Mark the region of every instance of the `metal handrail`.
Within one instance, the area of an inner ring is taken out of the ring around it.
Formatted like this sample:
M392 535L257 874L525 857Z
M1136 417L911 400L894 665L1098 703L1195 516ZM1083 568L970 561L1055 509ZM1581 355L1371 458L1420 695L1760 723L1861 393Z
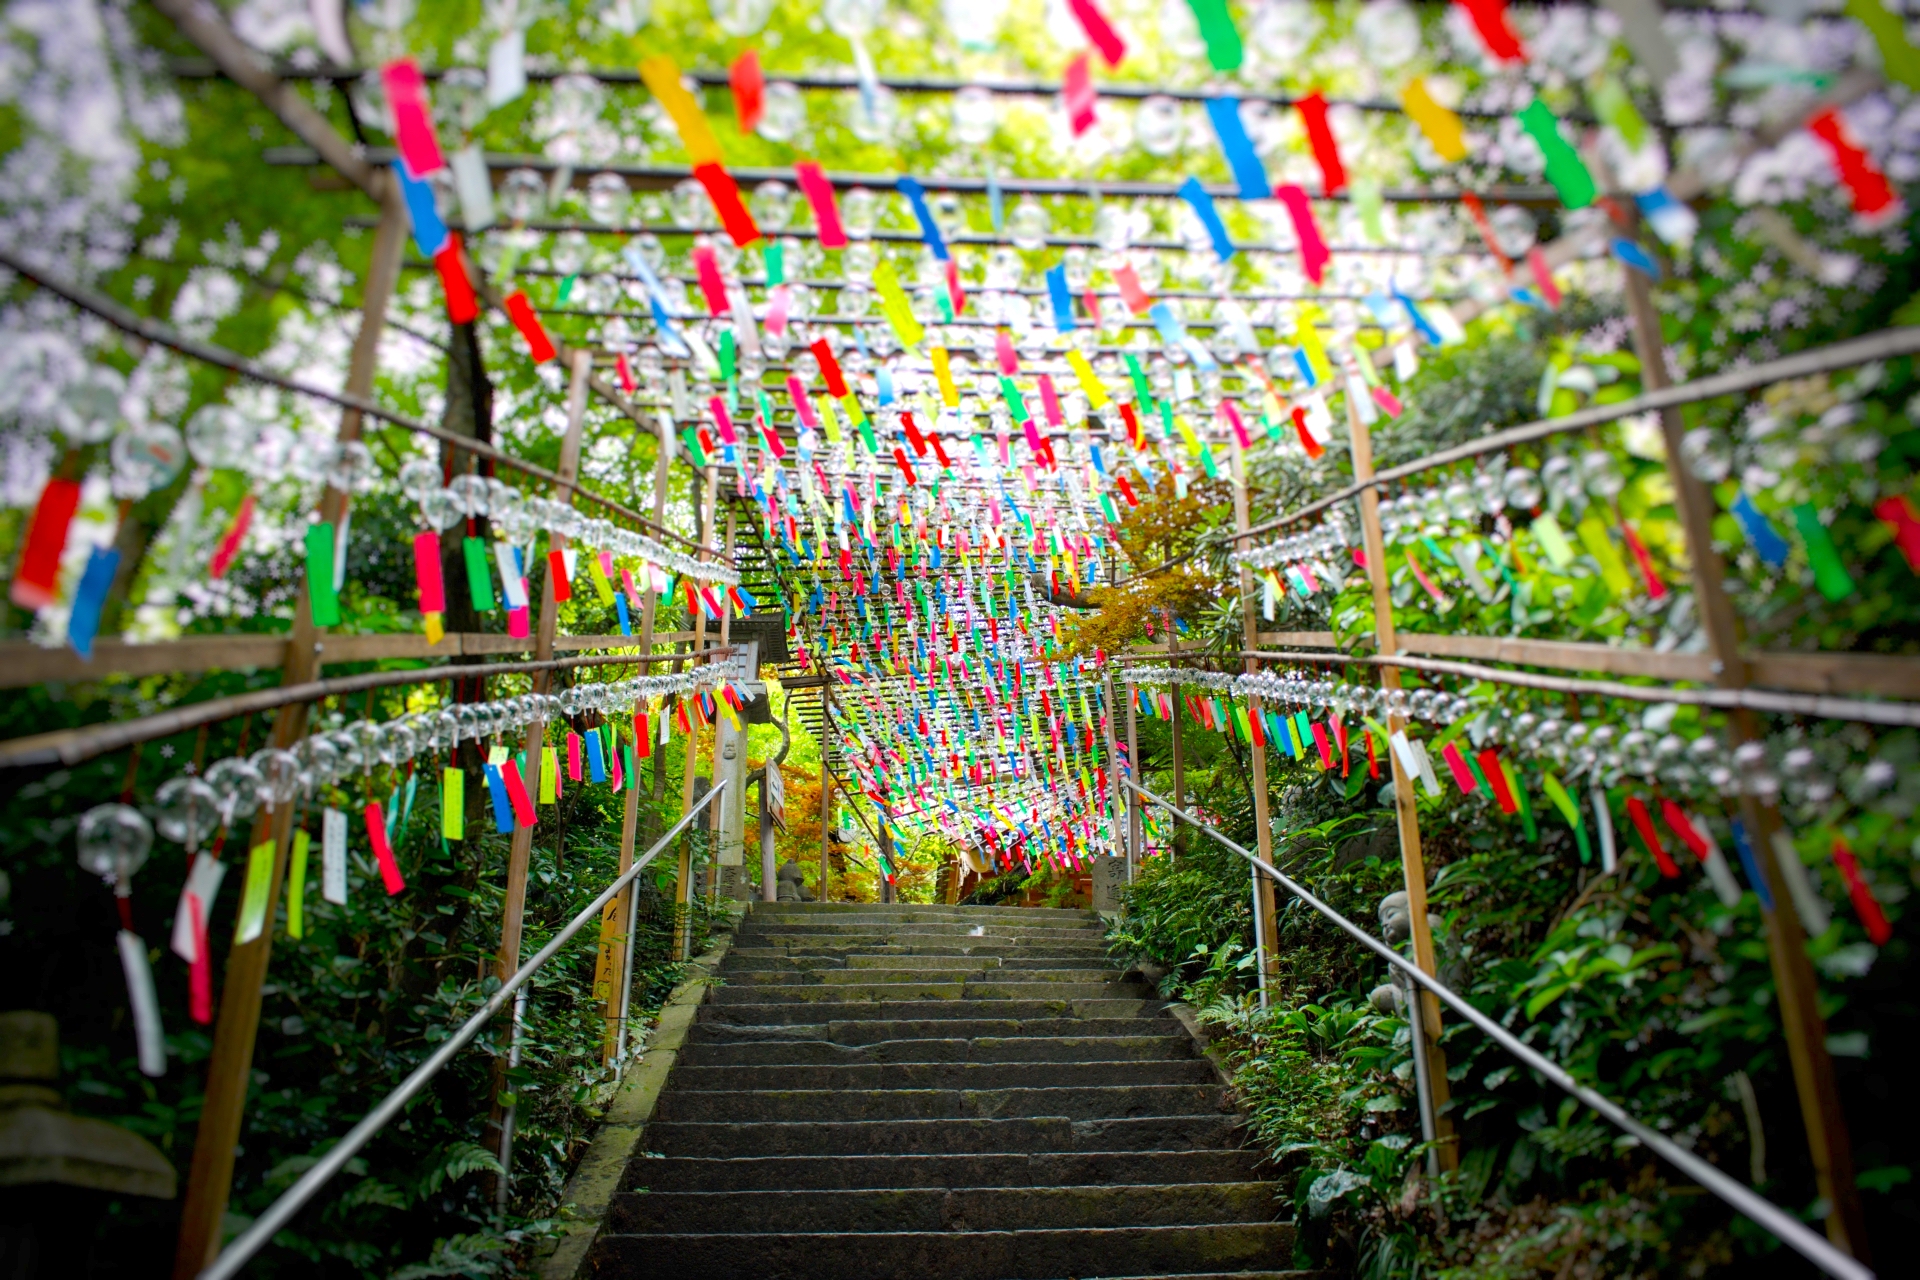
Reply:
M1575 1080L1570 1073L1529 1046L1434 977L1319 899L1309 890L1187 812L1127 779L1123 785L1207 834L1251 864L1425 989L1533 1070L1623 1130L1827 1273L1841 1280L1873 1280L1875 1273L1787 1212L1630 1115L1621 1105Z
M728 784L725 779L696 801L679 822L499 987L488 1001L341 1140L198 1274L197 1280L229 1280L386 1124L396 1117L405 1105L504 1007L539 968L561 950L588 922L599 920L604 909Z

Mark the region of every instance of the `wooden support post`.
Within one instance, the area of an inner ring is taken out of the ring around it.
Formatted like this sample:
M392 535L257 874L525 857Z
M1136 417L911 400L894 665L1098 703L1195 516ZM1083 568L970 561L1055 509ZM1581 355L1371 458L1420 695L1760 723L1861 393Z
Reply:
M1396 812L1415 961L1424 973L1437 975L1436 960L1428 918L1427 887L1413 778L1408 775L1390 744L1382 744L1393 774ZM1378 489L1368 486L1360 495L1363 542L1374 605L1377 652L1383 656L1397 653L1384 542L1379 519ZM1450 1095L1444 1053L1438 1042L1442 1027L1438 998L1422 991L1421 1024L1426 1041L1427 1061L1441 1168L1450 1171L1458 1167L1459 1153L1450 1118L1441 1112ZM1359 482L1373 476L1370 435L1350 395L1347 399L1354 478ZM1401 688L1399 668L1382 667L1382 686L1390 691ZM1404 715L1388 714L1383 720L1390 733L1399 732L1407 724Z
M693 887L692 836L691 832L681 840L676 870L674 899L682 913L675 923L674 954L683 960L690 958L691 938L690 920ZM690 810L695 799L694 790L702 732L697 717L691 717L692 728L685 745L682 797L682 814ZM714 526L715 505L717 498L717 470L706 471L706 486L700 500L701 561L709 558ZM694 636L692 650L696 657L706 648L706 618L696 603L690 603L690 627ZM704 826L710 832L718 829L710 810Z
M1144 812L1138 796L1130 793L1127 797L1128 833L1126 847L1128 883L1132 883L1145 854ZM1136 785L1144 785L1144 778L1139 765L1137 726L1137 698L1131 689L1127 700L1126 731L1129 763Z
M631 952L625 936L633 927L633 886L627 887L609 905L603 917L600 938L600 971L609 975L605 996L603 1061L610 1060L618 1044L625 988L632 980L626 965ZM627 779L618 872L623 875L631 868L637 844L640 797L637 750L633 775ZM661 424L653 481L652 522L657 526L663 524L672 452L670 422ZM648 574L641 610L639 655L652 655L658 594L652 590L652 574Z
M1862 1204L1855 1183L1849 1131L1818 1006L1818 989L1801 923L1792 907L1775 860L1772 835L1783 826L1777 807L1743 795L1739 802L1751 847L1776 907L1763 913L1781 1021L1820 1198L1829 1206L1824 1225L1831 1243L1871 1265ZM1716 684L1738 688L1750 682L1738 617L1724 586L1724 565L1711 539L1713 501L1704 484L1684 465L1681 441L1686 425L1678 408L1661 411L1661 427L1678 510L1685 531L1698 610L1714 660ZM1623 271L1645 391L1656 391L1670 385L1660 320L1647 282L1637 272ZM1727 716L1730 745L1763 740L1762 728L1753 712L1738 709Z
M832 825L832 776L830 766L830 757L832 736L830 723L831 677L822 665L820 755L821 822L822 828L817 901L828 902L830 877L829 848Z
M253 942L234 945L229 952L200 1122L196 1133L174 1264L174 1280L191 1280L214 1258L221 1244L221 1226L230 1198L236 1150L240 1137L273 935L273 922L284 878L294 806L285 804L256 818L247 847L273 840L275 849L266 916L269 924ZM346 391L359 397L369 395L377 367L378 345L407 238L407 218L398 192L382 179L382 217L375 234L365 287L362 318L350 359ZM295 621L284 663L283 684L299 684L318 678L321 669L319 630L312 622L306 591L297 592ZM291 749L307 731L308 706L296 703L278 711L270 740L275 748ZM322 497L321 518L337 526L347 510L349 494L329 488ZM362 413L351 408L342 414L338 440L358 440L362 431Z
M1255 872L1256 928L1264 962L1262 998L1277 973L1276 958L1278 954L1276 885L1271 877ZM1268 789L1267 760L1263 729L1260 742L1250 743L1251 780L1256 831L1256 854L1262 863L1272 867L1272 835ZM1231 479L1236 530L1243 533L1251 526L1244 456L1240 449L1233 449ZM1243 649L1258 649L1258 619L1253 601L1253 573L1243 564L1238 572L1243 621ZM1261 700L1254 698L1250 700L1250 717L1257 723L1263 714ZM1252 543L1249 538L1236 538L1235 549L1245 552ZM1249 673L1259 670L1258 660L1245 659L1244 670Z

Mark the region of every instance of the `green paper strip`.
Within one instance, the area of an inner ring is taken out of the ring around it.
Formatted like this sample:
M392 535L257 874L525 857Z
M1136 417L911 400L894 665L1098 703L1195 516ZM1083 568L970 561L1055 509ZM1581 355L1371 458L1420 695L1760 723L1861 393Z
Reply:
M1228 10L1226 0L1188 0L1206 46L1210 65L1216 70L1231 71L1239 69L1243 60L1243 45Z
M476 612L491 612L497 607L491 584L491 578L484 541L476 537L469 537L464 540L463 549L468 585L473 606Z
M1547 179L1555 188L1567 209L1579 209L1590 206L1598 195L1592 176L1576 151L1561 134L1557 118L1543 102L1536 99L1517 116L1523 128L1538 144L1544 156Z
M1507 761L1501 760L1501 766L1507 779L1509 790L1515 799L1519 809L1526 838L1531 843L1537 843L1538 833L1528 793L1522 783L1521 777Z
M1551 772L1543 776L1543 788L1556 808L1574 831L1582 863L1591 862L1591 851L1580 812L1561 782Z
M1551 514L1543 514L1532 521L1532 532L1547 557L1556 569L1564 570L1572 563L1574 556L1572 549L1558 523Z
M311 618L315 626L331 627L340 624L340 611L337 593L334 586L336 570L335 557L335 528L329 521L308 525L306 532L306 577Z
M1363 230L1370 241L1376 244L1383 244L1387 239L1382 220L1383 200L1381 186L1377 179L1369 178L1353 178L1348 185L1350 200L1360 216Z
M723 331L720 337L720 368L722 380L730 384L734 383L737 373L736 348L735 334L730 328Z
M1856 589L1855 582L1843 567L1830 533L1820 520L1816 508L1810 503L1802 503L1791 509L1791 515L1804 543L1815 577L1816 586L1826 599L1837 602L1852 595Z
M557 304L563 306L567 304L578 276L578 272L569 274L563 278L559 287L557 298Z
M1154 411L1154 401L1151 395L1146 378L1137 358L1132 352L1124 352L1123 356L1135 394L1137 410L1150 415Z
M461 769L448 767L442 770L442 838L451 841L464 840L464 773Z
M287 899L287 930L290 937L296 939L304 938L304 894L308 856L310 849L310 835L303 827L293 833L288 876Z
M1614 129L1631 150L1639 151L1647 135L1647 127L1631 98L1618 79L1610 74L1600 77L1591 87L1589 97L1597 116Z
M763 244L762 255L768 287L776 286L784 283L783 259L784 255L782 246L778 240L770 240Z
M263 933L276 843L269 838L250 849L235 940L236 945L252 942Z
M1590 512L1579 524L1576 530L1584 546L1599 564L1603 580L1616 597L1624 597L1632 591L1632 581L1618 552L1598 518Z
M1005 375L1000 375L1000 382L1004 400L1016 424L1023 424L1031 418L1025 405L1024 400L1012 379Z
M1904 17L1888 10L1880 0L1847 0L1845 11L1872 35L1879 49L1885 73L1889 79L1913 89L1920 89L1920 53L1907 38Z

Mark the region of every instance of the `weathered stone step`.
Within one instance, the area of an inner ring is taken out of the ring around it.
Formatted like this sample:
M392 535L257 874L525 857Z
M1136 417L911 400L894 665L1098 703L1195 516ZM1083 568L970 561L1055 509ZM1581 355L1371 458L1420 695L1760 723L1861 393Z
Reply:
M969 966L972 970L1097 969L1111 972L1120 969L1101 949L1089 948L1078 953L1040 954L1009 948L1010 954L957 947L943 952L882 949L875 951L854 950L826 955L793 954L776 950L760 949L730 954L725 967L727 973L784 972L805 973L838 970L946 970Z
M990 1001L1045 1001L1143 999L1147 990L1142 984L1114 981L1062 982L996 980L871 982L865 981L719 986L708 1002L720 1007L742 1004L797 1002L833 1002Z
M937 983L947 985L1022 983L1068 983L1100 985L1121 980L1121 971L1112 967L1032 968L1026 965L988 966L957 957L940 966L929 965L896 967L860 966L836 967L807 971L777 971L730 967L724 972L727 984L739 987L781 987L815 985L864 986Z
M853 1277L937 1277L941 1280L1055 1280L1111 1274L1122 1268L1132 1274L1218 1272L1284 1263L1292 1251L1294 1228L1282 1223L1231 1223L1226 1224L1019 1231L608 1235L596 1242L588 1264L596 1276L641 1277L667 1273L679 1280L740 1280L848 1280Z
M1245 1149L1197 1149L1191 1150L1060 1153L1010 1153L758 1156L730 1158L676 1157L630 1161L621 1185L623 1190L687 1191L863 1189L873 1188L1036 1187L1250 1181L1262 1166L1259 1152Z
M1259 1181L1224 1184L840 1190L622 1193L613 1201L607 1230L622 1234L638 1232L963 1232L1269 1222L1276 1218L1275 1188Z
M1012 942L1026 945L1101 940L1105 930L1097 923L1085 925L1035 925L1016 922L902 922L898 924L875 922L808 922L802 925L743 925L736 935L746 944L756 946L862 940L911 945L954 939L974 938L989 942Z
M750 907L749 922L778 918L841 918L857 916L916 919L960 918L965 919L996 919L1015 918L1038 921L1057 920L1090 921L1098 919L1095 914L1084 908L1042 908L932 904L820 903L775 903L753 902Z
M677 1087L693 1078L680 1074L695 1068L768 1067L782 1069L855 1066L874 1064L1060 1064L1130 1062L1146 1064L1195 1061L1188 1037L1152 1034L1132 1036L1056 1036L902 1039L863 1044L843 1044L824 1039L725 1041L706 1039L691 1041L680 1053L674 1079Z
M748 1000L740 996L762 996L762 992L737 989L737 997L726 999L730 989L721 986L701 1008L699 1019L740 1025L818 1023L825 1021L897 1022L999 1020L1019 1023L1031 1020L1103 1019L1143 1020L1157 1014L1166 1006L1159 999L1069 998L1067 993L1055 993L1054 999L946 999L844 998L838 1001Z
M731 1122L747 1124L795 1121L875 1121L961 1118L1062 1117L1078 1120L1195 1115L1223 1112L1223 1090L1217 1083L1060 1087L1016 1087L973 1089L908 1088L664 1091L656 1109L657 1120L669 1122Z
M749 1022L736 1016L745 1005L724 1012L703 1013L690 1030L689 1043L764 1043L776 1041L822 1040L853 1046L900 1040L934 1039L1009 1040L1166 1036L1170 1024L1156 1006L1129 1017L1062 1015L1056 1008L1024 1019L974 1016L948 1019L918 1017L850 1018L816 1022ZM834 1010L801 1008L801 1012L826 1013ZM864 1012L867 1007L853 1006L848 1013Z
M880 1155L900 1153L937 1154L1214 1149L1237 1146L1244 1138L1237 1116L1220 1114L1081 1120L1055 1116L858 1121L720 1122L655 1121L643 1135L649 1149L665 1155L728 1157L755 1155Z
M988 1063L923 1061L840 1065L691 1065L683 1058L672 1074L675 1092L793 1090L949 1089L970 1090L1044 1087L1052 1089L1087 1086L1219 1085L1213 1064L1200 1059Z

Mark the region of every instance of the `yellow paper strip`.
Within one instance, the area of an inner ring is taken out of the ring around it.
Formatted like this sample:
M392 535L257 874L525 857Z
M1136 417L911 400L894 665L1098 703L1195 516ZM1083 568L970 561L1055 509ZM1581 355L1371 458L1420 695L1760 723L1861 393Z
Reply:
M682 84L679 68L673 60L663 54L641 60L638 69L641 77L675 123L692 164L720 163L721 155L719 145L697 101Z
M1617 549L1609 537L1605 527L1596 516L1589 514L1575 526L1581 542L1599 564L1603 580L1616 596L1625 596L1632 591L1632 580Z
M310 835L303 827L295 830L292 841L287 886L287 926L289 937L296 939L304 938L304 895L307 865L310 848Z
M542 805L554 805L557 801L556 783L558 772L558 760L556 748L546 747L541 751L541 756L538 803Z
M428 612L423 615L423 630L430 646L439 644L444 637L443 615L438 612Z
M931 350L932 366L939 384L943 401L949 407L957 408L960 404L959 394L952 376L947 349L935 345Z
M442 801L442 834L444 839L451 841L464 840L464 773L460 768L443 768Z
M1332 381L1333 370L1324 345L1314 324L1303 315L1296 322L1295 343L1306 353L1308 361L1320 382Z
M823 393L818 396L819 408L819 417L830 443L838 444L841 440L841 429L838 415L834 408L835 401L829 394Z
M1450 162L1456 162L1467 157L1463 126L1458 116L1432 98L1420 77L1413 77L1402 90L1402 103L1407 113L1416 123L1442 158Z
M1089 407L1097 409L1110 402L1110 397L1084 353L1076 349L1068 349L1067 358L1088 398Z
M598 599L603 606L612 606L615 598L610 582L601 564L598 552L590 550L583 550L583 556L587 561Z
M882 260L874 269L873 282L889 322L904 347L912 348L918 345L924 337L924 329L913 315L910 302L890 261Z

